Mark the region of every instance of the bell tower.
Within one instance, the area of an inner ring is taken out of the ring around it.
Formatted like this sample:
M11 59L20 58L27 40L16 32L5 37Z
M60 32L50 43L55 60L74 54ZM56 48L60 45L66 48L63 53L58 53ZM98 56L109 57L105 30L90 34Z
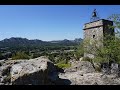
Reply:
M98 13L95 8L93 12L92 11L92 16L90 21L92 22L100 19L99 15L98 17Z
M88 43L85 45L84 43L84 49L87 50L91 50L91 52L92 52L96 53L92 50L95 48L92 48L90 47L94 45L93 41L97 41L97 46L104 46L103 42L101 42L101 39L107 34L114 35L114 29L111 29L107 26L110 25L108 26L113 26L113 21L102 19L99 18L97 12L95 8L94 11L92 13L92 18L90 18L90 22L84 24L84 29L83 27L84 33L84 41L88 40L89 39ZM85 50L84 55L84 57L87 57L94 58L94 55L90 53L87 53Z

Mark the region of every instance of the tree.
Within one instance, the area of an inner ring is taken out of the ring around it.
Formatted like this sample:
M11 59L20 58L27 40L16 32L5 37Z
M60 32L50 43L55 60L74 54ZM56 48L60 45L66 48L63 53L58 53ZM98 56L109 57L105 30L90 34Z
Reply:
M84 53L83 42L81 42L77 47L77 49L74 54L77 61L78 60L79 60L80 57L83 57Z

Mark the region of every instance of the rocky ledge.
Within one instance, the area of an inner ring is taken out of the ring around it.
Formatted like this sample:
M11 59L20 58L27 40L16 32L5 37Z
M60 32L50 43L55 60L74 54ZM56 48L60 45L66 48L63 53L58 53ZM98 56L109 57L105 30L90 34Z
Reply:
M4 62L1 61L2 65L3 64L0 68L0 84L3 85L51 85L60 84L60 80L58 76L58 73L56 65L55 67L54 65L50 60L40 57L39 58L27 60L12 60Z
M3 61L5 60L0 61L0 85L120 85L120 79L118 76L117 78L115 74L110 74L108 75L101 72L96 71L91 63L87 61L76 61L76 64L71 65L71 67L63 70L54 65L54 63L47 59L42 57L40 57L38 58L27 60L13 60Z

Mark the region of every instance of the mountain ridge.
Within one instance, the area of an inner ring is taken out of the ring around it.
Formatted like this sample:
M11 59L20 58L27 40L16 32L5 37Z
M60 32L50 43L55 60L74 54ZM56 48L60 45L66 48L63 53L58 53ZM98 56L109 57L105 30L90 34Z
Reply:
M58 40L48 41L44 41L37 39L30 39L18 37L10 37L12 38L7 38L0 41L0 47L4 47L15 46L15 45L18 46L31 46L32 44L32 46L47 45L47 46L52 45L75 45L79 44L82 40L81 38L77 38L73 40L63 39L65 40Z
M55 40L46 41L38 39L30 39L19 37L12 37L10 38L6 38L2 40L0 40L1 41L9 40L18 39L31 40L31 41L36 40L47 42L58 41L68 40L71 41L78 40L82 40L82 38L76 38L73 40L67 39Z

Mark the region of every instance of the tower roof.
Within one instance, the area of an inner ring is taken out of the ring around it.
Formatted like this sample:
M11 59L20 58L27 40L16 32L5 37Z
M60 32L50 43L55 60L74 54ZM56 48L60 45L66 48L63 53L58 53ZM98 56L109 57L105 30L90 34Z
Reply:
M98 19L98 20L87 22L89 23L84 23L87 24L95 22L102 20L102 21L106 21L113 22L113 21L105 19Z
M113 24L113 21L108 20L104 19L101 19L87 23L84 24L84 26L83 30L90 29L88 28L92 28L95 27L93 28L103 26L105 24ZM97 24L96 25L96 23L97 23Z

